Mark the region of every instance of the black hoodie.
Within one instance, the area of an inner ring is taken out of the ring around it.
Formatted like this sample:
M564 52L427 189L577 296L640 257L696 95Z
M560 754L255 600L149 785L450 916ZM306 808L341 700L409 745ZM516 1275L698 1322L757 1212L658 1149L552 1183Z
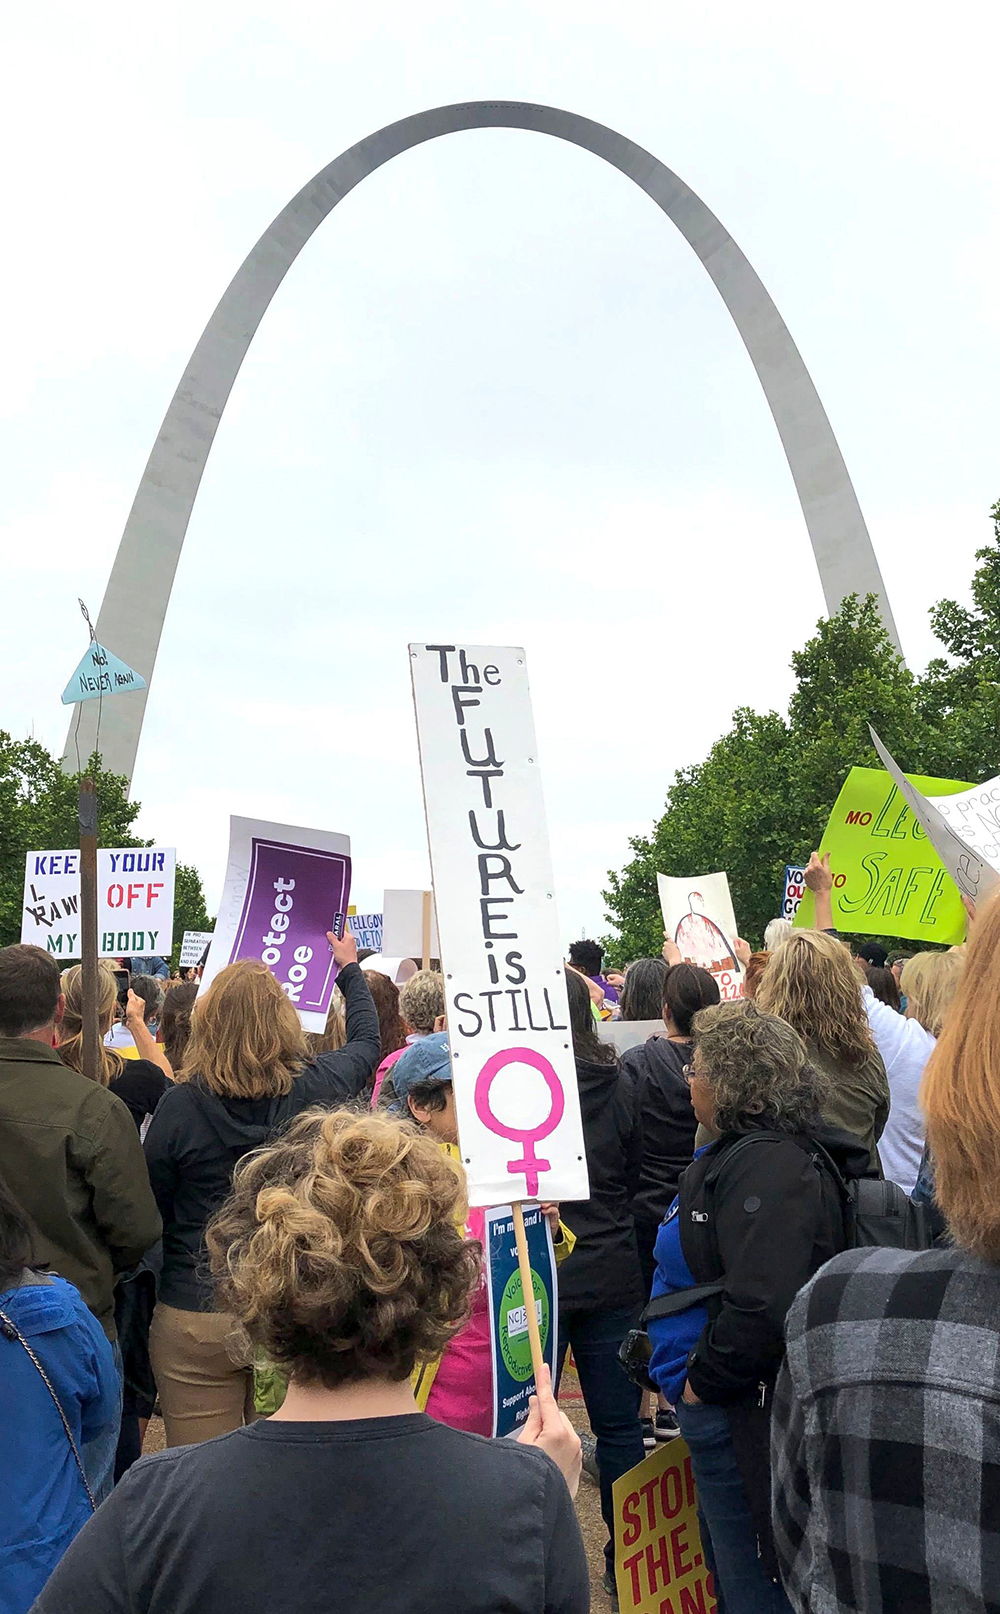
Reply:
M679 1228L682 1251L696 1285L724 1280L724 1293L708 1307L709 1320L688 1361L688 1378L696 1395L705 1402L724 1403L740 1399L762 1382L772 1381L783 1359L785 1316L797 1292L828 1259L845 1249L844 1206L832 1173L815 1159L809 1148L815 1140L828 1152L845 1178L876 1177L867 1148L852 1136L817 1120L805 1135L777 1137L771 1132L738 1149L746 1133L726 1133L700 1154L681 1176L679 1187Z
M560 1204L561 1219L576 1236L576 1246L559 1270L559 1303L562 1310L616 1310L635 1307L643 1294L634 1227L629 1203L636 1186L642 1140L633 1084L621 1078L618 1063L599 1063L577 1058L576 1065L591 1196L587 1201Z
M638 1190L631 1205L637 1223L658 1229L676 1194L679 1177L693 1157L697 1124L683 1067L692 1059L692 1042L671 1042L664 1033L624 1052L621 1063L622 1077L634 1082L643 1138Z
M221 1097L209 1091L196 1077L170 1088L157 1107L144 1143L151 1184L163 1222L163 1269L158 1299L181 1310L212 1310L213 1296L205 1258L204 1229L229 1192L235 1167L244 1154L263 1145L302 1111L313 1106L332 1108L356 1098L371 1077L380 1057L379 1022L361 967L352 963L339 972L338 983L345 1000L347 1044L338 1051L321 1054L295 1078L291 1091L284 1096L253 1099Z

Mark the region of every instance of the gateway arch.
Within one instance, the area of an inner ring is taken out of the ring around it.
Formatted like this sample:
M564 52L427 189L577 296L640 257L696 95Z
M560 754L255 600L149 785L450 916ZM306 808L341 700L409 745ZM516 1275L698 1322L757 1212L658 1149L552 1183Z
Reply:
M236 273L204 330L167 410L131 507L97 621L97 637L151 683L161 631L188 522L221 415L257 327L285 275L318 226L359 182L398 154L444 134L484 127L516 128L551 135L594 153L636 183L678 227L715 283L745 343L765 393L790 466L830 613L848 593L875 593L892 642L899 643L881 575L857 497L825 411L794 342L755 271L721 223L681 179L644 149L604 125L559 109L525 103L482 101L435 108L393 123L355 144L315 175L273 220ZM119 694L103 713L100 747L105 767L131 780L148 690ZM96 749L98 702L74 707L63 761L67 769Z

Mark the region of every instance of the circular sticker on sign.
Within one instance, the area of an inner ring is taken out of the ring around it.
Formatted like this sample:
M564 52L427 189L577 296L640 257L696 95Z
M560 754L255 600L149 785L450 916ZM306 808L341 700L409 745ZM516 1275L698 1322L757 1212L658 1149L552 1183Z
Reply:
M520 1273L516 1270L508 1280L502 1295L500 1307L499 1340L501 1354L508 1373L517 1382L526 1382L532 1374L530 1343ZM543 1353L547 1345L550 1322L549 1300L542 1278L532 1269L531 1275Z

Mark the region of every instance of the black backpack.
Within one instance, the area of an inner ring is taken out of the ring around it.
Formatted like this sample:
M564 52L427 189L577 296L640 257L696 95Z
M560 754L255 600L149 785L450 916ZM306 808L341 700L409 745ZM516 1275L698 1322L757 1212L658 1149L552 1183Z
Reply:
M914 1203L899 1185L879 1178L845 1178L829 1152L818 1141L775 1131L760 1130L745 1134L710 1168L703 1183L707 1194L712 1195L722 1165L758 1140L794 1142L833 1178L840 1195L844 1217L844 1249L883 1247L912 1250L930 1249L934 1240L924 1205ZM663 1318L721 1295L726 1287L724 1281L698 1285L650 1300L642 1315L641 1324Z

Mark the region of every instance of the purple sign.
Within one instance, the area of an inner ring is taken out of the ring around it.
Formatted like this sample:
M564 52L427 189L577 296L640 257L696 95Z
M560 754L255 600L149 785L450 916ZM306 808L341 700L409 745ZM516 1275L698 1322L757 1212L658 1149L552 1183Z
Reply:
M327 931L341 933L348 907L351 877L351 858L341 853L253 837L247 888L229 962L248 957L261 959L277 978L284 991L300 1011L325 1016L329 1008L337 970L327 939Z

